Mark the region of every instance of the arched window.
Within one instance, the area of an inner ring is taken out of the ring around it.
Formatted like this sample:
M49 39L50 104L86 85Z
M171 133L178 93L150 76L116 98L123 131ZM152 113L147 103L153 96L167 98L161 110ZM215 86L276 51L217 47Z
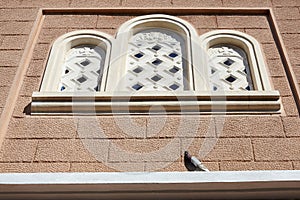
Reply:
M68 33L62 36L55 41L52 47L46 67L44 78L41 87L40 91L45 92L87 92L104 90L105 84L103 80L104 73L107 69L109 64L111 45L110 36L108 36L99 32L86 30L87 31L76 31Z
M257 91L270 91L272 90L268 76L265 62L259 43L252 37L242 32L230 30L218 30L209 32L200 36L200 40L201 46L204 50L206 52L204 58L208 67L208 80L210 84L210 89L214 91L220 90L231 91L241 91L245 90L250 91L250 90Z
M169 92L191 91L198 87L196 84L202 85L201 79L195 81L193 75L196 65L199 61L199 56L197 56L196 51L190 51L198 48L196 42L198 38L196 30L187 22L179 18L167 15L156 14L137 17L123 24L119 29L116 38L116 43L121 44L116 48L113 47L113 55L115 56L112 60L110 73L118 76L117 82L112 76L108 76L108 90L119 91L139 92L144 91Z

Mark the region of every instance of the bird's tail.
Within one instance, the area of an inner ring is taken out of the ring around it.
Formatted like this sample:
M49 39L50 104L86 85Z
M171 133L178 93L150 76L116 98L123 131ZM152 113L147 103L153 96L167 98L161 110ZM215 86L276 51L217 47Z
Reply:
M191 160L192 162L196 167L196 171L204 171L209 172L209 171L202 163L202 162L193 156Z

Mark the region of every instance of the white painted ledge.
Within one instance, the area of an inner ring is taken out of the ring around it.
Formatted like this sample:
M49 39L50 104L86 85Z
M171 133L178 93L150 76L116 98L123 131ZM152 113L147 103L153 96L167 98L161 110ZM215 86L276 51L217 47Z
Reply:
M38 92L34 92L32 96L31 111L31 115L96 115L127 114L148 114L150 108L153 113L160 113L165 111L169 114L200 114L223 113L230 114L279 114L281 106L280 101L280 95L278 91L246 91L216 92L203 91L199 92L186 91L181 93L167 92L147 92L140 94L129 94L125 92L113 93L107 92L83 93L76 93Z
M291 171L287 170L279 171L273 171L234 171L212 172L161 172L97 173L16 173L0 174L0 199L99 199L213 199L276 199L280 198L288 199L300 197L300 170Z

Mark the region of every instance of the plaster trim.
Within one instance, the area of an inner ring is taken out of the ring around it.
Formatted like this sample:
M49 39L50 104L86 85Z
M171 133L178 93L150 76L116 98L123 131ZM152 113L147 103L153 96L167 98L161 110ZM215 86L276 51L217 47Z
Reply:
M242 91L228 92L226 97L223 93L212 93L207 91L189 92L182 92L175 94L172 92L157 92L147 92L137 95L128 96L128 93L124 92L113 93L111 92L80 93L66 93L58 95L56 92L33 92L31 109L33 115L88 115L135 114L148 114L150 107L152 113L160 114L166 111L169 114L183 113L181 114L199 114L199 110L203 114L209 114L213 112L215 114L280 114L280 104L278 91ZM163 106L165 110L160 109Z

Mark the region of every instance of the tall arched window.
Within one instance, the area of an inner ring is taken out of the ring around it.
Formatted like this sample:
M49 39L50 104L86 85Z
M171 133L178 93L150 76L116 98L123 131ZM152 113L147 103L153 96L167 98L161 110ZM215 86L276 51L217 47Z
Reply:
M122 44L117 48L113 48L113 55L119 57L114 57L109 73L119 76L117 82L110 75L108 78L108 90L119 91L139 92L144 91L169 92L191 91L203 84L201 79L194 79L193 74L199 59L195 51L191 51L191 49L198 49L196 42L198 39L196 31L189 23L179 18L167 15L156 14L137 17L123 24L119 29L116 38L116 43Z
M44 77L40 91L45 92L87 92L104 90L105 86L105 81L102 79L106 77L104 72L107 71L110 57L111 45L110 36L99 32L86 30L87 31L76 31L68 33L62 36L55 41L51 49L50 55L47 63Z
M209 32L200 36L201 47L206 51L204 58L206 61L206 65L208 69L208 80L210 84L210 89L214 91L220 90L231 91L244 91L242 90L251 91L272 91L264 59L259 43L252 37L242 32L230 30L218 30Z

